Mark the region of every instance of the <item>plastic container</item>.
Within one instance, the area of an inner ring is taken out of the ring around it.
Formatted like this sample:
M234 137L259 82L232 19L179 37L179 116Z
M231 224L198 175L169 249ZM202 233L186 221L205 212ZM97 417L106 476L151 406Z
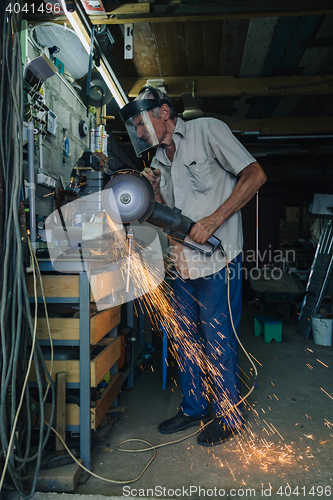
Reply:
M108 137L109 137L107 133L105 132L103 132L102 135L102 153L106 154L104 155L107 156L108 156Z
M333 319L328 319L324 318L319 314L315 314L311 316L312 331L313 335L314 343L318 345L327 346L332 346Z
M95 152L102 152L102 147L103 133L105 133L104 128L102 125L95 129Z

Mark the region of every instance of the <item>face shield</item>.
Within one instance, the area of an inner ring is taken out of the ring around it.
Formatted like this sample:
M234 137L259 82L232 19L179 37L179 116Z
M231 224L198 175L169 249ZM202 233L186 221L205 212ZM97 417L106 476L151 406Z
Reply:
M142 151L158 146L159 142L156 135L148 110L161 105L156 99L144 99L137 101L133 101L125 105L120 111L121 118L125 124L129 136L135 150L137 156L141 156Z

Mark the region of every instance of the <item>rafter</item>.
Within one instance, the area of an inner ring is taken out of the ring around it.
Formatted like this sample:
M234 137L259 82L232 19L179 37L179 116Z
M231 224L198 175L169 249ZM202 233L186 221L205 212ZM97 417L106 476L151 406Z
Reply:
M168 90L169 97L178 97L185 93L190 93L195 81L195 95L199 97L212 96L258 96L291 95L302 95L333 94L333 75L316 75L314 76L308 76L253 78L217 77L197 77L193 76L185 77L165 77L163 78ZM146 78L121 78L120 82L125 91L128 93L129 97L133 97L137 96L140 90L146 83ZM149 77L149 79L162 79L158 76L156 77Z
M120 7L118 3L111 7L109 6L106 15L96 15L90 16L92 24L115 24L145 22L181 22L197 20L238 19L251 18L256 17L320 15L333 13L333 5L331 0L319 0L314 3L313 0L264 0L248 0L233 2L227 1L196 4L196 3L187 4L176 1L168 4L141 3L137 4L125 4ZM138 4L142 10L138 11Z

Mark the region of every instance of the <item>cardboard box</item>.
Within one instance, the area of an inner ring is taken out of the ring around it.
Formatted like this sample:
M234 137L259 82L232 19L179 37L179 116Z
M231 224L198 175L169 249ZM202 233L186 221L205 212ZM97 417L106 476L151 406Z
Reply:
M299 207L286 207L285 212L285 221L288 222L299 222ZM304 206L303 209L303 218L304 220L307 216L307 212Z

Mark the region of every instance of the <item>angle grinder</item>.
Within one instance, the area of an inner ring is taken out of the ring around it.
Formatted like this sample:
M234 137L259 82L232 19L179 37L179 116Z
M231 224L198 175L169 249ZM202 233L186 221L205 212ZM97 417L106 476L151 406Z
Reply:
M155 201L154 191L150 182L143 174L135 170L127 169L114 172L102 193L102 203L105 210L113 221L120 223L129 224L137 221L141 223L145 221L158 227L163 229L164 232L174 240L181 242L184 245L210 256L219 247L225 257L225 253L219 239L213 235L204 244L198 243L193 240L188 236L196 222L181 214L181 210L177 208L172 208Z

